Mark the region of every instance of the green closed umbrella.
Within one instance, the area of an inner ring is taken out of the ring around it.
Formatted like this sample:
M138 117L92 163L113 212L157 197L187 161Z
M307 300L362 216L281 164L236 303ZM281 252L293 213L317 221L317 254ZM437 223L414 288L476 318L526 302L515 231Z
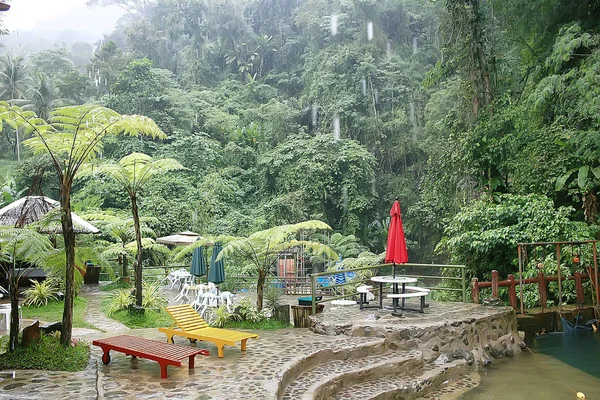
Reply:
M206 274L206 265L203 253L203 248L201 246L194 249L191 265L190 272L193 275L198 277L202 276Z
M217 255L221 252L222 248L221 244L217 242L214 246L209 270L208 278L208 282L211 282L217 285L225 281L225 277L224 264L222 259L216 262Z

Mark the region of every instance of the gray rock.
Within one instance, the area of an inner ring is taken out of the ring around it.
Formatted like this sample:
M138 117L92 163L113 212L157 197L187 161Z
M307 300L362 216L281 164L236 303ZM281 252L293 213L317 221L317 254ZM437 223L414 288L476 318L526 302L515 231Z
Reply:
M62 331L62 322L55 322L40 327L40 328L44 334L50 334L58 331Z
M521 350L525 351L528 347L526 343L525 342L521 342L519 345L521 349Z
M481 361L483 366L487 366L491 365L492 361L490 357L485 353L484 353L481 358Z
M463 357L465 361L466 361L468 365L473 365L474 361L475 361L474 354L470 351L465 350L464 352L463 350Z
M504 352L506 357L513 357L514 355L514 349L513 351L512 347L507 347Z
M499 298L491 298L491 297L483 300L482 304L485 306L494 306L492 307L502 306L504 305L502 300Z
M453 359L462 359L463 357L463 350L457 349L453 351L451 355Z
M442 353L434 362L434 364L439 365L441 365L449 363L452 361L452 357L445 353Z
M504 351L495 347L491 347L489 350L489 354L494 358L498 359L499 358L503 358L504 356Z

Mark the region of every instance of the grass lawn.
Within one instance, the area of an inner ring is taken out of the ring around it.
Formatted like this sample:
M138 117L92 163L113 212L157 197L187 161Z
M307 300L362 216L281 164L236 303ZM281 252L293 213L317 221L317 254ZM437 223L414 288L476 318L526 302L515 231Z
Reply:
M120 289L133 289L133 285L131 283L121 282L110 282L112 283L106 285L100 286L100 290L103 291L112 291Z
M290 323L286 324L283 322L273 319L269 319L258 322L244 321L228 321L223 328L228 329L240 329L263 330L274 330L286 328L290 327Z
M22 310L23 318L28 319L36 319L47 322L53 322L62 321L64 305L64 301L51 301L45 306L38 307L28 306L22 306ZM99 328L85 321L84 317L87 300L80 297L74 298L73 321L73 327L84 328L99 329Z
M13 352L8 352L0 355L0 370L11 369L33 369L59 371L77 371L85 369L88 364L90 353L90 345L84 342L80 342L73 346L64 347L59 342L58 338L51 336L43 336L39 342L24 348L19 347ZM8 343L6 339L4 349Z
M166 327L170 326L173 322L172 318L163 310L146 309L143 315L133 314L126 310L117 311L110 317L122 323L128 327L133 329L146 328L153 328Z

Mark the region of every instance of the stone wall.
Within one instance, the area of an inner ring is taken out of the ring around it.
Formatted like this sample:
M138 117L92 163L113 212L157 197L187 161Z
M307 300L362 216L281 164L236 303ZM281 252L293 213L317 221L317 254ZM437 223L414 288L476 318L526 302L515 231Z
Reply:
M525 345L518 333L516 314L511 307L487 307L462 303L453 303L454 307L441 306L443 303L432 303L426 314L410 313L400 318L394 317L383 311L361 311L357 314L354 310L328 310L324 313L311 317L312 323L311 328L316 334L333 335L346 335L354 337L372 337L385 338L390 349L405 350L422 350L426 362L439 358L464 359L470 364L477 362L482 365L489 365L494 358L510 357L520 352ZM335 312L342 314L336 317L330 314Z

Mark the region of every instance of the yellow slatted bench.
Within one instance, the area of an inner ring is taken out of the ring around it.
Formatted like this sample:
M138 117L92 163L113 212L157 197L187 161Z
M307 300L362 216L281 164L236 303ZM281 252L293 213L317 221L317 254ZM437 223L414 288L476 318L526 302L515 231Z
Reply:
M257 334L211 327L206 322L188 303L176 306L166 307L166 310L175 322L168 328L158 328L159 332L167 334L167 342L173 343L173 336L181 336L187 338L192 342L198 340L212 342L217 346L219 359L224 357L223 345L235 346L237 342L241 342L241 352L246 350L247 340L251 338L258 338Z

